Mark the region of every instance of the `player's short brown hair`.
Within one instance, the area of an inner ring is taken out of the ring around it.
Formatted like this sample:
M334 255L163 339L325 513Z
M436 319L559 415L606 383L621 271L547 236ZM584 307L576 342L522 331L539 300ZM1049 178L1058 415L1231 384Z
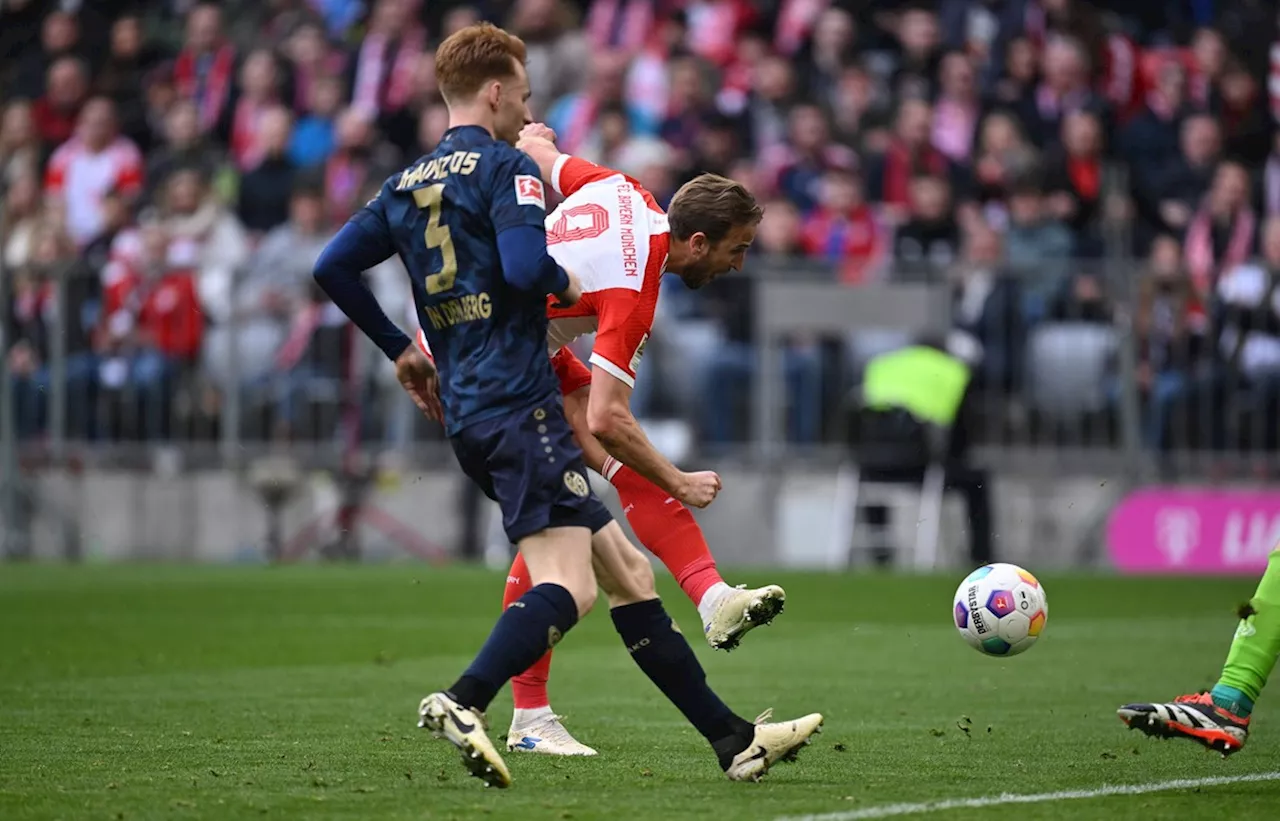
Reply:
M526 46L521 39L488 22L483 22L462 28L447 38L436 51L435 64L438 85L446 101L460 100L476 93L488 82L511 77L515 72L513 61L523 65L526 60Z
M670 232L677 239L687 239L700 231L713 243L719 242L733 230L741 226L758 224L764 212L751 193L741 183L713 174L702 174L684 185L675 194L668 209Z

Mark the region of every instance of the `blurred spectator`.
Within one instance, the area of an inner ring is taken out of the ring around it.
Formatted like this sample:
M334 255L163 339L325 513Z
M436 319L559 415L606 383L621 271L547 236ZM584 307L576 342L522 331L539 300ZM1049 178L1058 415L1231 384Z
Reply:
M373 5L366 33L356 55L351 83L353 108L369 120L384 126L405 109L412 94L417 60L426 48L425 33L413 20L409 0L376 0Z
M369 180L389 175L400 160L393 150L377 141L377 133L373 125L362 112L354 108L347 108L338 115L335 125L335 146L324 167L325 190L330 222L334 227L340 226L364 203L359 194Z
M671 153L668 145L657 138L634 134L631 129L630 121L624 108L615 105L604 108L598 113L598 126L576 155L585 159L615 169L634 176L647 166L668 161ZM443 111L441 117L443 121L440 125L447 124L447 111ZM438 142L439 135L433 134ZM427 148L425 141L423 147Z
M982 111L974 69L967 55L960 52L950 52L941 61L940 91L934 106L931 141L932 145L954 163L967 166L971 159L978 124Z
M90 410L93 406L93 386L96 380L96 362L86 348L86 336L80 322L84 317L78 308L93 309L83 289L97 290L97 281L83 276L66 278L67 304L71 310L66 325L56 324L58 312L55 282L74 261L74 249L66 236L51 223L36 224L30 239L30 253L22 266L13 269L7 324L13 335L6 353L14 389L16 431L20 438L26 439L44 431L51 382L50 357L53 333L62 333L67 359L63 362L69 421L73 435L89 436Z
M910 192L910 212L907 219L895 232L893 250L895 277L923 276L930 279L946 270L958 259L961 242L960 229L956 219L948 180L938 176L919 176L912 180Z
M651 120L642 116L633 103L624 101L623 89L627 64L625 58L616 54L593 52L588 65L588 79L584 88L561 97L552 104L546 114L546 121L557 133L557 143L564 151L572 153L586 143L596 125L596 114L606 106L623 106L628 112L633 130L647 134L656 133L661 119ZM659 117L667 115L665 105Z
M228 142L232 161L242 173L259 166L267 143L260 138L260 131L269 113L281 106L282 82L279 63L271 50L257 49L247 56L240 70L239 84L229 124Z
M801 245L808 256L829 261L837 268L839 280L848 285L862 284L876 278L885 256L884 230L864 197L862 182L855 174L845 171L831 171L821 178L819 204L803 221Z
M423 111L418 124L418 134L417 153L428 153L436 148L449 128L449 115L447 107L443 104L436 104ZM605 121L602 116L601 124L603 129Z
M817 99L829 99L845 67L851 63L856 55L854 48L857 27L851 14L836 5L823 11L814 27L810 46L802 51L797 62L798 86Z
M703 63L696 58L686 57L673 61L670 67L670 88L666 115L659 126L658 135L685 158L692 151L703 121L704 112L711 106L710 91Z
M627 101L628 112L633 119L633 128L644 133L653 133L664 115L669 89L667 62L672 59L690 54L687 44L687 21L683 10L674 9L657 22L650 37L631 63L629 70L623 62L623 79L619 81L625 89L625 93L612 98L613 102ZM595 65L601 54L611 54L610 50L597 48L592 51L592 58L587 65L593 68L587 82L595 82ZM552 115L548 111L547 122L552 123ZM629 2L646 2L651 0L629 0Z
M232 318L210 330L204 352L205 368L216 383L225 386L238 377L245 390L259 392L284 388L278 380L286 377L277 362L292 326L310 305L311 271L329 236L324 217L323 191L317 186L301 184L292 191L289 201L289 220L271 231L245 265L236 283ZM235 345L235 360L231 357L233 340ZM279 400L287 404L287 396Z
M1003 226L1007 220L1007 200L1012 186L1032 172L1037 165L1037 155L1023 135L1019 121L1009 113L993 112L983 120L979 133L977 151L973 161L973 196L982 209L984 218L994 225Z
M589 4L585 26L585 31L593 50L620 51L629 55L634 55L645 47L647 40L653 35L657 8L654 0L598 0Z
M852 171L857 163L857 158L849 148L831 142L827 121L821 109L814 105L803 104L792 107L789 117L789 138L787 143L765 158L765 164L776 169L778 190L802 211L808 211L817 204L819 196L819 182L823 174L829 171Z
M295 166L301 168L312 168L323 164L333 151L335 143L335 119L341 109L344 90L341 79L331 76L321 76L314 79L310 88L309 105L293 129L289 149L289 157Z
M79 24L73 12L57 9L47 14L40 25L40 41L38 46L29 50L19 59L11 93L15 99L38 99L48 92L46 82L54 65L65 58L84 58L80 46L81 36ZM6 26L10 24L6 17Z
M127 14L115 20L111 28L109 52L105 64L96 76L95 86L98 93L108 96L114 101L122 132L145 152L151 147L152 136L142 91L147 74L158 64L160 57L158 50L146 44L141 19L137 15Z
M96 96L85 105L79 117L75 136L58 148L49 161L45 179L46 194L59 209L72 240L81 248L102 233L105 227L103 197L111 190L132 198L141 192L143 181L143 160L138 148L119 133L112 100Z
M196 259L183 253L173 254L165 229L156 223L142 229L142 251L136 264L129 265L124 274L104 290L103 323L98 335L97 352L102 359L101 378L104 389L122 392L135 403L128 411L130 417L141 419L140 432L149 440L168 436L175 381L183 368L191 364L199 352L203 331L203 317L193 269Z
M887 149L889 141L887 95L882 94L874 77L861 65L851 65L844 69L830 99L834 132L838 140L851 145L864 156L883 153Z
M162 235L170 242L173 258L183 260L183 267L189 269L195 278L200 305L210 324L225 322L232 308L234 277L249 254L249 239L238 219L210 192L208 177L198 168L180 168L170 175L165 184L160 212L163 234L152 231L151 238Z
M705 387L699 404L703 408L702 433L708 444L722 445L737 441L748 415L745 411L751 404L751 382L756 371L754 281L751 276L719 277L699 292L706 313L719 321L725 338L715 347L700 383ZM812 340L792 340L781 350L787 401L787 435L790 442L816 443L820 432L822 407L821 352ZM796 259L800 250L796 243L800 220L799 212L788 201L772 201L767 204L758 231L751 265L777 264Z
M1196 114L1186 117L1181 126L1179 156L1164 169L1151 186L1149 197L1153 203L1159 226L1170 233L1180 234L1185 231L1204 194L1208 191L1221 151L1221 134L1216 120L1209 115Z
M1258 80L1239 64L1234 62L1225 69L1219 82L1220 98L1217 113L1222 124L1224 153L1226 157L1242 163L1251 168L1261 165L1270 151L1273 122L1265 104Z
M379 123L380 130L388 142L400 150L408 158L417 157L422 151L419 140L423 117L427 112L444 104L435 72L434 52L424 52L417 57L408 99L400 110L382 119ZM337 111L336 106L328 116Z
M897 98L920 97L931 99L935 96L942 58L940 34L934 3L918 3L906 7L898 16L896 34L900 51L897 66L889 82L890 93Z
M1113 309L1098 272L1086 269L1074 271L1049 301L1045 318L1051 322L1088 323L1102 325L1110 324L1113 319Z
M995 102L1000 106L1019 113L1033 110L1036 103L1036 89L1040 74L1039 62L1040 58L1036 44L1026 37L1013 37L1007 44L1003 72L996 81L993 96Z
M1179 154L1179 134L1186 112L1186 72L1179 63L1169 60L1162 63L1157 70L1154 87L1147 93L1144 106L1120 133L1118 144L1120 154L1129 165L1136 190L1149 190L1156 183L1162 171L1177 161Z
M181 97L195 102L201 131L206 134L215 130L223 122L228 110L234 78L236 55L234 46L224 37L222 15L219 5L209 2L200 2L187 12L185 41L173 67L173 80L176 93Z
M1200 294L1213 293L1221 271L1243 264L1253 253L1256 241L1257 217L1250 203L1250 183L1246 169L1233 162L1223 162L1216 171L1210 191L1189 224L1185 241L1185 260L1193 283Z
M872 200L882 203L891 220L897 221L904 216L909 204L909 182L916 175L951 176L951 165L947 158L931 144L933 110L928 102L918 98L901 99L896 116L893 136L883 156L869 165L867 190Z
M742 33L755 19L756 12L749 0L685 0L684 7L688 16L688 41L691 49L695 54L717 66L724 66L733 58L735 44Z
M1182 392L1202 351L1205 320L1204 305L1195 290L1183 264L1181 244L1173 236L1161 235L1152 245L1148 263L1138 284L1137 300L1133 323L1137 344L1137 356L1135 377L1139 394L1146 402L1146 413L1143 423L1143 441L1149 448L1158 448L1166 423L1161 414L1168 411L1171 401ZM1118 385L1111 391L1118 397L1122 388Z
M1006 260L1010 270L1017 274L1022 284L1024 303L1028 320L1033 322L1044 316L1051 300L1066 288L1075 250L1074 237L1065 223L1050 211L1040 186L1035 180L1026 180L1013 189L1009 202L1009 224L1005 238Z
M258 164L240 179L238 214L244 227L254 234L262 234L285 222L289 217L290 195L296 173L295 167L287 156L292 127L292 117L285 107L277 106L261 113L257 124L253 154L260 157Z
M529 103L535 118L541 118L554 100L578 90L582 87L582 66L589 62L590 52L587 39L580 30L575 29L571 11L565 0L516 0L507 29L524 40L527 52L527 69L532 93ZM643 20L628 21L643 25Z
M1228 49L1222 33L1212 28L1204 27L1196 31L1191 42L1190 87L1190 97L1196 105L1202 108L1215 108L1219 100L1219 83L1228 61Z
M1078 40L1068 37L1054 37L1046 43L1043 58L1043 79L1036 87L1034 96L1025 102L1020 114L1033 142L1043 148L1056 144L1063 132L1063 123L1068 114L1085 111L1100 115L1105 111L1105 103L1092 88L1090 80L1090 62L1084 47Z
M321 16L331 37L337 40L345 39L351 28L355 26L365 9L365 4L360 0L309 0L308 6Z
M0 120L0 186L6 183L10 184L19 177L40 174L43 156L31 104L21 99L5 104Z
M50 66L45 94L36 101L33 107L33 114L38 134L48 148L56 147L71 138L78 117L89 91L87 68L78 57L61 57Z
M1216 323L1215 360L1213 368L1188 382L1184 390L1166 400L1158 415L1166 424L1160 443L1166 447L1184 444L1189 435L1207 430L1211 448L1221 451L1230 443L1275 449L1279 432L1274 422L1280 409L1280 218L1270 218L1263 227L1262 252L1258 260L1235 264L1225 269L1214 290ZM1248 431L1234 430L1242 393L1256 413L1255 427ZM1260 431L1263 441L1229 442L1229 435Z
M688 166L682 170L684 179L691 179L701 173L713 173L724 176L728 174L732 165L741 152L736 123L733 119L717 113L705 115L696 133L694 145Z
M146 176L146 200L153 200L157 187L163 185L174 171L180 168L197 168L210 179L221 165L221 158L209 139L200 133L198 109L191 100L178 100L169 107L164 123L163 142L149 155Z
M962 251L962 263L956 267L953 306L953 325L966 350L973 350L975 386L986 390L1007 391L1014 386L1019 375L1020 361L1017 355L1022 343L1023 329L1023 310L1016 280L1006 275L1001 234L979 220L968 226Z
M342 51L331 46L322 27L314 21L303 19L293 30L283 44L283 51L290 62L292 71L293 98L288 101L291 108L299 114L315 110L318 83L329 78L340 76L346 71L346 59ZM333 102L332 110L336 110L341 100ZM424 55L419 57L419 65L424 61Z
M1098 115L1087 111L1074 111L1062 120L1062 136L1060 148L1054 149L1045 159L1046 175L1045 188L1048 195L1048 208L1051 215L1067 223L1082 241L1093 242L1097 240L1099 211L1103 190L1103 127Z
M39 180L32 172L13 177L5 193L3 209L4 216L3 225L4 233L0 237L5 266L8 271L16 271L27 264L31 256L37 231L41 223L42 212Z

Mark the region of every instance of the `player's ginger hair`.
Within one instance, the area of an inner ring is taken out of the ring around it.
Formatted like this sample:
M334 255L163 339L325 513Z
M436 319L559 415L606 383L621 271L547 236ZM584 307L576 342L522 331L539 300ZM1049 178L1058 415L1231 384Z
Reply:
M446 38L436 51L435 64L438 85L446 102L459 102L477 93L486 83L511 77L515 74L515 63L524 64L526 60L526 46L522 39L488 22L483 22L463 28Z
M667 212L671 235L678 240L685 240L701 231L713 245L725 238L732 230L741 226L759 224L764 211L754 197L743 185L727 178L708 173L700 175L681 187L672 199Z

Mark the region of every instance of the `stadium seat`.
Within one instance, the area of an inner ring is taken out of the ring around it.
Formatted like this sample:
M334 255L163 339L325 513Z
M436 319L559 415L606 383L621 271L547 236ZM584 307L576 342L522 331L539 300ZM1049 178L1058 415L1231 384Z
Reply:
M1071 421L1090 414L1100 413L1107 408L1106 377L1117 350L1118 341L1115 329L1109 326L1080 322L1060 322L1040 325L1030 333L1026 352L1026 400L1030 409L1049 419L1060 421Z

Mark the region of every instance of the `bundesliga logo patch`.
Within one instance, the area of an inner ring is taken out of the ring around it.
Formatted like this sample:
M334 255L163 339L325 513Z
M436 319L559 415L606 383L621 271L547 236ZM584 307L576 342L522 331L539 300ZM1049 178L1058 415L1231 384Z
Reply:
M542 181L534 176L526 175L516 175L514 179L517 205L533 205L546 210L545 195Z

